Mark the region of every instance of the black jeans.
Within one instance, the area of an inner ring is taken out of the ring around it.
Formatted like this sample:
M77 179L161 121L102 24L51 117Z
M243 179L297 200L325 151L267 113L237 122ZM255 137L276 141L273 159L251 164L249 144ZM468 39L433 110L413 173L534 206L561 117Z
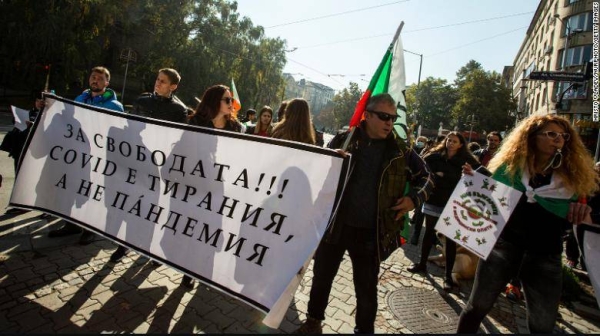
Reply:
M414 245L418 245L419 240L420 236L420 232L421 232L425 216L422 212L422 207L417 207L414 212L413 216L411 219L412 230L410 239L410 243Z
M419 264L425 266L426 266L431 249L435 243L436 238L435 233L435 226L439 218L431 215L425 215L425 224L426 228L421 247L421 254ZM445 279L452 281L452 271L456 258L456 243L449 238L445 238L445 245L444 253L445 257Z
M527 319L530 332L549 334L553 332L562 290L561 254L541 255L532 254L500 238L489 256L487 260L480 260L470 298L465 308L461 314L458 326L457 333L476 333L482 321L492 308L498 296L503 290L507 282L518 274L524 288L527 308Z
M347 250L352 263L353 273L353 281L355 289L357 304L355 320L356 326L355 331L363 333L373 333L377 309L377 288L379 268L377 253L376 233L374 229L363 229L344 226L340 239L337 244L330 244L322 241L317 250L314 258L313 279L308 306L308 316L320 320L325 320L325 310L327 306L332 285L345 252Z

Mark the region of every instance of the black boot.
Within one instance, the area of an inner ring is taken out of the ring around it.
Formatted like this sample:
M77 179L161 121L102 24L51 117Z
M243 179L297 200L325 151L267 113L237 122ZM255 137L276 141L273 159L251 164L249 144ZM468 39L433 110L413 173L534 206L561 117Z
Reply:
M417 263L419 264L415 264L408 268L407 269L409 272L414 273L423 273L427 271L427 267L426 264Z
M93 242L95 238L95 234L92 232L87 230L83 230L83 232L80 238L79 243L81 245L87 245Z

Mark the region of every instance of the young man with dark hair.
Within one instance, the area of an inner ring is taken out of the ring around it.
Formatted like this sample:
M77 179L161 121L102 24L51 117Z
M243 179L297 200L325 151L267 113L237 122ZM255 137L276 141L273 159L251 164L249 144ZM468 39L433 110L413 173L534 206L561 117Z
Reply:
M502 135L496 131L492 131L487 134L487 147L476 151L473 154L480 162L485 168L487 165L491 159L496 153L499 147L502 140Z
M159 70L157 77L155 81L154 92L150 94L142 94L134 103L132 113L153 118L158 119L181 123L187 123L187 108L173 93L177 88L182 76L174 69L168 68L164 68ZM117 262L127 253L127 249L120 244L110 257L110 262ZM192 278L186 278L185 282L189 284Z
M333 281L345 252L348 251L352 264L357 304L354 333L373 333L377 307L377 286L380 263L390 256L400 245L400 237L405 216L416 207L421 206L430 193L433 187L430 173L424 161L393 131L393 123L398 118L395 100L388 94L381 94L370 97L365 113L365 118L353 133L347 131L336 135L329 145L331 149L341 148L347 138L351 136L347 150L353 157L350 177L341 200L335 219L326 232L315 254L314 259L312 286L308 306L308 318L295 333L322 333L321 323L325 318L325 311L329 301L329 296ZM408 181L411 187L406 195L405 191Z
M174 94L178 87L181 77L175 69L168 68L164 68L159 70L155 83L153 93L144 93L134 102L132 113L139 115L153 118L163 120L182 123L186 123L187 113L187 106L180 101Z

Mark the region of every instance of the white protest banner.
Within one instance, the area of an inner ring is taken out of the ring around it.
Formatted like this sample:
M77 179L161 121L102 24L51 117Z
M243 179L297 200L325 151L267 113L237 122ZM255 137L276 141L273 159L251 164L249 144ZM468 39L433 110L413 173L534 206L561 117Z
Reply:
M24 131L27 127L26 121L30 120L29 119L29 111L13 106L11 106L11 107L15 122L14 127L15 127L21 131Z
M318 245L328 223L346 176L348 162L334 151L304 144L167 122L114 112L77 103L54 96L46 96L46 108L28 139L9 205L23 208L41 210L61 217L180 270L265 312L269 312Z
M464 175L458 183L444 209L434 229L443 234L482 258L487 259L505 225L516 206L522 193L517 190L474 171L474 176Z

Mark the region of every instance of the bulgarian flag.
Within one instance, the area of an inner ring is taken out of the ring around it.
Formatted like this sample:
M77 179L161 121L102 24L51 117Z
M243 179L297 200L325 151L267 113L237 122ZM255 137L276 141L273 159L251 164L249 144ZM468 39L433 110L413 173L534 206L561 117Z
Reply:
M233 79L232 78L231 91L232 97L234 98L233 107L233 111L232 115L237 119L237 115L238 113L241 109L241 103L240 98L238 93Z
M349 124L352 133L364 117L364 113L369 99L371 96L382 93L387 93L391 95L396 102L396 111L399 117L394 124L394 132L403 139L407 140L408 136L408 130L406 120L405 81L404 52L400 34L405 22L401 22L393 39L375 73L370 82L368 87L358 103ZM406 240L410 235L409 216L405 215L403 219L401 219L404 223L404 228L400 234L400 244L404 244ZM405 189L405 196L408 192L410 187L407 182ZM346 138L348 143L352 135L351 135ZM346 149L348 144L343 144Z
M358 103L349 124L350 128L356 127L364 117L364 113L368 101L371 96L382 93L387 93L391 95L397 103L397 114L400 116L394 124L394 130L402 139L407 139L406 107L405 94L405 81L404 52L400 34L405 22L401 22L391 43L370 82L368 87Z

